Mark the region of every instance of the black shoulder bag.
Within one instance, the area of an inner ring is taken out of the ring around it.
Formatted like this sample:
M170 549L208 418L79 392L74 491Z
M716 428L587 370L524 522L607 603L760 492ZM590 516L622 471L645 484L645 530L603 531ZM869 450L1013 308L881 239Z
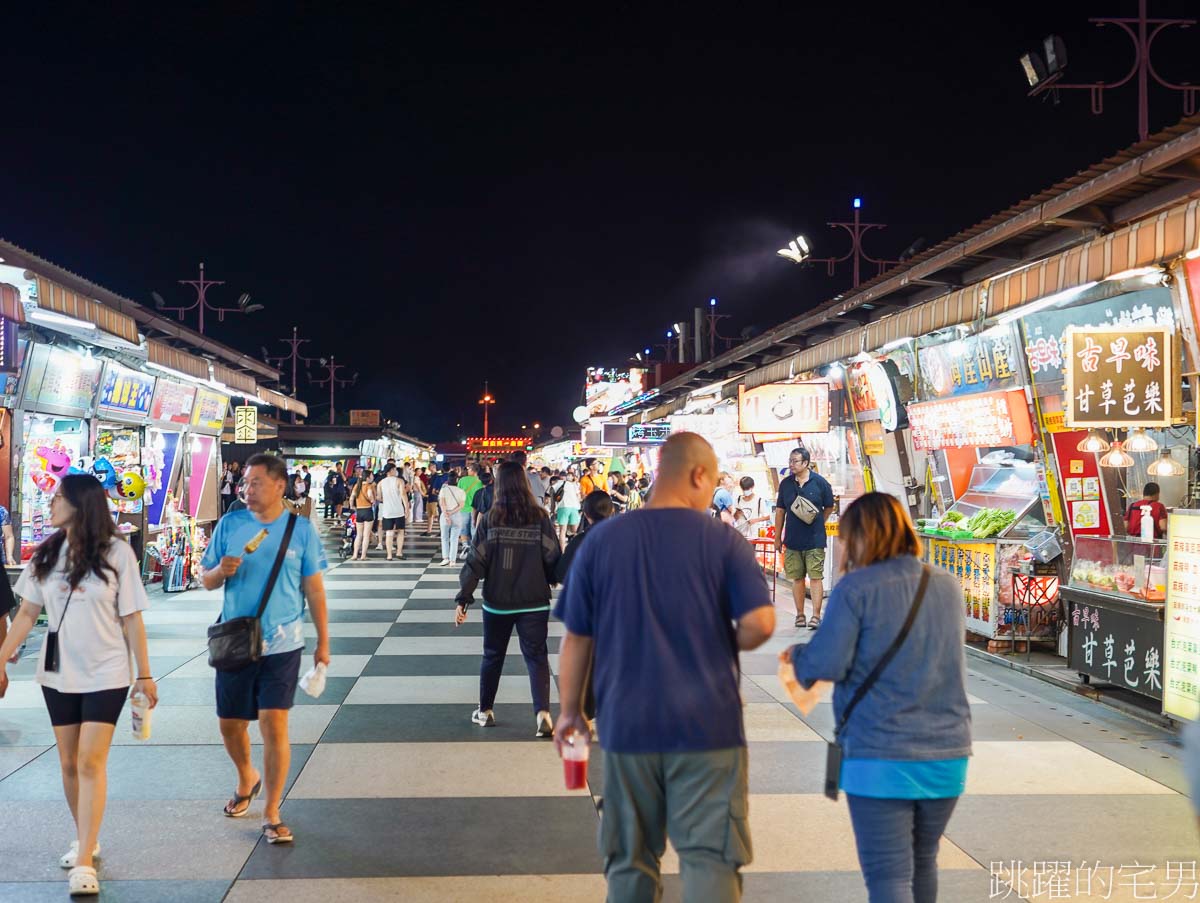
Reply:
M220 671L235 671L260 660L262 653L262 630L261 619L272 593L285 558L298 516L291 512L274 562L264 589L263 595L256 614L251 617L240 617L225 621L219 620L209 627L207 633L210 666Z
M839 798L839 785L842 760L842 750L839 739L852 713L902 646L910 631L924 599L931 572L929 566L925 565L910 611L896 638L891 645L855 692L835 729L834 740L827 745L827 763L825 783L825 796L835 801Z

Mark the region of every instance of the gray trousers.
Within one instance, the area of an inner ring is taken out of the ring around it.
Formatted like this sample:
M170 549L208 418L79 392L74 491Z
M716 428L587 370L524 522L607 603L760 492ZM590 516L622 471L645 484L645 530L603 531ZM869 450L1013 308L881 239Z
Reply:
M748 820L748 754L744 746L696 753L638 754L604 753L604 785L600 840L610 903L658 903L662 894L660 864L668 837L679 855L684 903L737 903L743 890L739 868L751 862L752 854Z

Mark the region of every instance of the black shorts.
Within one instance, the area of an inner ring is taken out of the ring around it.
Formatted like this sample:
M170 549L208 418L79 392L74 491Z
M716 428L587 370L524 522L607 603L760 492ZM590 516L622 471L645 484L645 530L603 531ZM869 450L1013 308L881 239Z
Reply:
M357 521L365 523L368 522L373 522L375 519L375 514L373 508L356 508L355 511Z
M215 685L218 718L247 720L258 720L259 709L288 709L293 708L303 650L298 649L290 652L268 655L236 671L217 671Z
M401 517L391 518L386 517L382 518L382 527L384 531L402 530L406 529L406 518L402 515Z
M43 686L42 690L53 726L67 726L90 722L116 725L129 693L129 687L118 688L84 693L65 693Z

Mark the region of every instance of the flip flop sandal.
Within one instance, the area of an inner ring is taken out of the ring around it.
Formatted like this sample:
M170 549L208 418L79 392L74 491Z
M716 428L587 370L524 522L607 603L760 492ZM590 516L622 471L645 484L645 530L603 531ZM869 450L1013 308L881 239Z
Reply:
M71 841L70 850L60 858L60 867L68 870L76 867L78 852L78 840ZM100 844L97 843L93 851L93 858L99 857L101 850Z
M808 622L808 629L812 630L816 630L821 625L821 619L815 616L810 618Z
M235 792L232 798L226 805L223 810L225 816L233 818L244 817L247 813L254 800L260 795L262 787L262 781L261 776L248 795L244 796L239 795ZM245 804L241 809L237 808L243 804Z
M69 885L69 894L73 896L84 895L98 895L100 890L96 869L92 867L76 866L70 870L68 875Z
M263 823L262 828L263 834L269 844L291 843L295 839L289 827L283 822L275 823ZM287 831L286 835L281 833L281 829Z

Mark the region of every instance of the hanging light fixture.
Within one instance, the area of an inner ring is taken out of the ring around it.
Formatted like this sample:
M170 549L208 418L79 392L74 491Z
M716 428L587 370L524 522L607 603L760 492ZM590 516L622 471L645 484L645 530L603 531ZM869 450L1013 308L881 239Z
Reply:
M1124 446L1127 451L1135 453L1150 453L1158 451L1158 445L1154 438L1148 435L1144 428L1137 428L1130 430L1128 439Z
M1089 431L1086 437L1077 444L1077 451L1086 453L1101 454L1109 450L1110 444L1104 433L1094 429Z
M1159 457L1147 467L1147 474L1154 477L1174 477L1183 476L1186 472L1185 467L1173 459L1170 449L1163 449Z
M1126 468L1134 466L1136 462L1124 449L1120 441L1114 441L1111 446L1109 451L1101 457L1098 463L1101 467Z

